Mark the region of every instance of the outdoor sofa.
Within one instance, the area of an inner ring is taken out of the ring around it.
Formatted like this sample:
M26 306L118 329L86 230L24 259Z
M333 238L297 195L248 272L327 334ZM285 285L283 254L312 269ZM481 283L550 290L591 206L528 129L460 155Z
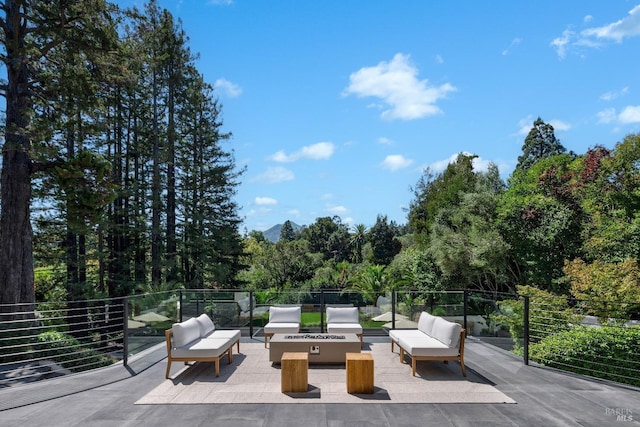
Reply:
M169 378L172 361L193 362L201 361L214 362L216 378L219 376L219 359L226 353L228 357L228 362L232 363L232 352L233 344L237 345L237 351L240 352L240 330L216 330L214 323L206 313L195 318L191 318L185 321L173 324L172 328L165 331L167 350L167 361L166 378Z
M412 363L412 375L415 376L416 370L416 361L421 360L442 360L446 362L450 360L456 360L460 363L463 375L466 376L466 370L464 364L464 350L465 330L460 324L448 321L439 316L433 316L426 312L422 312L419 319L417 329L401 330L390 330L389 335L391 339L391 352L395 351L393 346L398 345L400 352L400 361L404 362L405 353L411 357Z

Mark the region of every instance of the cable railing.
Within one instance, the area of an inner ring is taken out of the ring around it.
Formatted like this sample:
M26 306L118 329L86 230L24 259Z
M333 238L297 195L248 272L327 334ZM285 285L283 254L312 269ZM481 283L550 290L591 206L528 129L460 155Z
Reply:
M526 365L530 361L594 377L640 386L640 327L634 323L594 317L589 308L597 305L598 313L609 312L601 304L560 298L550 302L544 299L509 293L474 291L425 292L404 290L368 295L349 290L285 291L211 290L200 289L141 294L122 298L40 303L29 305L0 306L0 388L97 368L119 362L127 365L129 357L155 347L164 341L164 331L176 323L206 312L220 329L240 329L243 336L260 337L264 326L268 322L269 306L296 305L301 307L303 332L326 332L326 308L330 306L350 306L358 308L365 336L386 336L389 329L417 328L420 312L427 311L463 325L469 336L520 355ZM594 348L610 349L604 352L595 352Z

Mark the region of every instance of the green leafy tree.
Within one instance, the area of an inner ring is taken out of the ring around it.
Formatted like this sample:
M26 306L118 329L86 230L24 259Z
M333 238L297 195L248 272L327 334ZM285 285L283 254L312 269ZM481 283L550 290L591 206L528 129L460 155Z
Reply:
M370 242L372 250L369 262L373 264L388 265L392 262L393 258L401 251L401 243L395 236L395 234L390 226L389 226L387 217L379 215L378 214L375 225L371 228L367 234L367 240Z
M476 188L462 194L459 204L441 209L436 221L433 225L429 247L436 263L442 272L448 288L475 288L495 292L508 291L513 277L510 270L510 246L502 237L495 222L497 200L499 195L491 184L494 179L491 174L498 175L495 167L492 172L486 174L478 173Z
M316 219L316 222L304 229L301 237L308 241L310 250L315 253L322 253L325 259L332 258L337 261L342 261L348 259L349 243L349 237L348 226L344 224L338 216L332 217L321 217Z
M449 164L443 172L437 175L430 169L426 169L416 185L413 189L414 197L410 204L408 217L411 230L418 235L419 241L426 242L433 223L440 209L459 204L461 193L475 187L475 175L473 169L473 160L478 156L460 153L454 163Z
M637 259L630 259L617 263L608 263L597 260L589 264L580 259L566 262L564 270L571 285L571 294L576 297L589 313L597 316L604 325L611 319L619 323L625 323L630 317L630 309L640 307L640 269Z
M581 255L583 211L572 190L572 176L571 171L573 160L572 155L562 154L538 161L528 169L515 170L509 181L509 189L500 196L497 210L498 224L504 239L511 249L514 259L512 270L518 277L516 283L524 283L559 293L568 293L568 287L564 279L563 267L565 259L572 259Z

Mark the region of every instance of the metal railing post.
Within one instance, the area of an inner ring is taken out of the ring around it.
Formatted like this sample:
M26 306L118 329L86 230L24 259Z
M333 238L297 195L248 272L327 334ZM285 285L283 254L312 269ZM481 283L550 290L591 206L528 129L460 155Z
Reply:
M124 297L123 300L123 365L128 367L128 355L129 351L128 332L128 320L129 314L128 297Z
M320 313L321 319L320 317L321 322L320 323L321 329L321 333L325 333L325 311L324 294L324 290L320 290Z
M249 328L249 336L253 338L253 312L255 308L254 306L253 299L254 294L252 290L249 293L249 302L250 306L249 319L250 323Z
M523 342L524 352L524 364L529 366L529 340L530 336L529 325L530 303L530 296L523 296L524 300L524 312L523 316L524 316L523 322L524 326L523 336L524 344Z
M179 290L179 310L178 315L179 317L178 322L182 322L183 320L183 291L181 290Z
M468 297L468 291L466 288L463 292L463 326L466 332L466 335L469 335L469 332L467 328L467 317Z
M392 329L395 329L396 315L396 291L394 290L392 290L391 298L392 300Z

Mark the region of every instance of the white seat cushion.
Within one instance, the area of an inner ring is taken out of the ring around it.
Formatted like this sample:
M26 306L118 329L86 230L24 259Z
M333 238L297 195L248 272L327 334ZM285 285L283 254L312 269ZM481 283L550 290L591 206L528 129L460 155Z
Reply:
M241 336L241 330L222 330L218 329L212 332L207 336L203 339L222 339L227 340L232 343L233 343L239 340Z
M202 339L190 343L184 346L172 350L171 356L175 358L187 358L192 357L196 358L213 357L218 357L224 353L229 347L229 341L226 339Z
M359 323L333 323L327 325L327 332L333 334L348 333L361 334L363 333L363 329Z
M296 333L299 331L300 325L299 323L285 323L287 322L279 323L274 323L270 322L265 325L263 329L265 333L273 334L278 333Z
M418 330L414 329L407 330L390 330L389 333L390 338L397 343L402 338L416 337L415 338L427 337L425 334Z
M422 334L422 337L410 336L400 337L399 344L406 352L412 356L458 356L458 348L450 348L438 340L434 338Z

